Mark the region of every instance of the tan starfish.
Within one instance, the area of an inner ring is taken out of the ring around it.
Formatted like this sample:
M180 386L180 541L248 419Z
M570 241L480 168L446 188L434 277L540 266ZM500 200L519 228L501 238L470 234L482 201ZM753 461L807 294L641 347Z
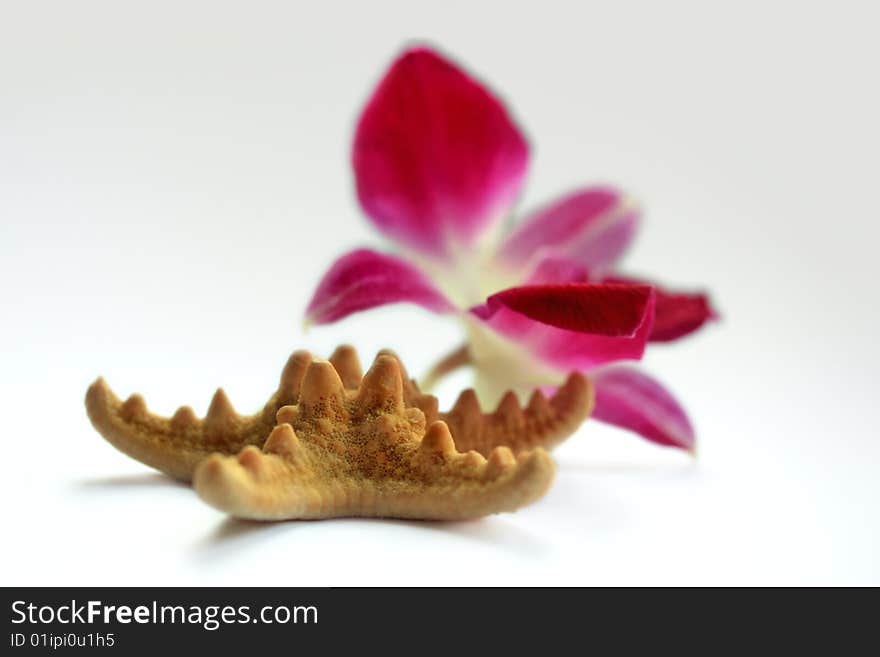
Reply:
M440 419L427 426L424 412L404 403L404 379L398 359L381 353L356 389L346 389L336 368L329 362L317 360L308 365L300 388L298 402L279 410L279 421L261 449L251 444L234 456L215 454L197 466L193 480L195 491L209 504L236 517L266 520L362 516L430 519L467 519L519 508L543 496L552 481L555 465L547 452L539 448L515 456L509 447L495 447L485 459L478 451L457 452L449 427Z
M189 481L197 464L213 453L234 454L249 445L262 446L277 421L286 422L283 407L298 403L303 380L313 358L307 351L296 351L288 360L282 372L278 388L261 410L253 415L239 415L222 389L217 389L204 419L199 419L189 406L181 407L170 419L150 413L142 396L136 393L123 402L100 377L90 388L86 396L87 412L95 428L120 451L177 479ZM437 398L421 392L414 380L410 379L396 354L384 349L378 354L396 359L402 376L405 405L423 411L428 425L440 419L447 423L459 451L475 450L487 457L496 446L507 446L515 453L536 447L551 448L573 433L591 411L593 403L592 387L582 375L575 374L549 399L536 390L525 408L521 408L513 392L506 395L493 413L483 413L472 390L464 391L450 411L443 413L438 410ZM362 368L355 350L344 344L329 359L347 391L357 390L361 386Z
M126 454L177 479L189 481L197 464L214 452L235 453L248 444L261 445L275 425L276 412L283 406L297 401L303 376L312 359L308 352L298 351L290 357L282 373L278 388L260 412L250 415L241 415L236 412L222 388L215 392L204 420L199 419L190 406L180 407L170 419L150 413L142 396L136 393L124 401L117 397L101 377L91 385L86 396L86 406L89 417L95 429L115 447Z

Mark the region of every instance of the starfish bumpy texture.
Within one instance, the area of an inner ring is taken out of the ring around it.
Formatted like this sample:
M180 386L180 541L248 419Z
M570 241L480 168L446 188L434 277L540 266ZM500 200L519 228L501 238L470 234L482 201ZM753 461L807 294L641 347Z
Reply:
M364 377L355 350L346 346L338 348L329 361L314 360L307 351L294 352L284 369L278 389L260 412L246 417L236 413L222 389L216 392L205 419L198 419L190 407L182 407L169 419L149 413L140 394L122 402L100 378L90 387L85 400L94 427L119 450L178 479L193 480L196 491L209 504L238 517L262 519L322 518L340 516L388 516L408 518L465 519L518 508L542 496L551 482L555 466L543 447L551 447L572 433L592 409L592 391L588 381L576 373L549 400L537 391L524 410L510 393L493 413L483 413L472 391L465 391L448 413L439 412L436 397L422 393L393 352L382 351Z
M278 387L261 411L253 415L238 415L221 388L216 391L205 419L199 419L189 406L182 407L169 419L150 413L142 396L136 393L123 402L100 377L89 389L86 398L87 412L95 428L120 451L175 478L190 482L196 465L212 453L235 454L248 445L262 446L275 424L280 408L297 403L305 374L314 357L306 351L298 351L290 356L283 370ZM458 451L476 450L487 457L494 447L505 446L516 452L537 447L550 449L572 434L589 415L593 405L592 389L588 380L576 372L549 399L540 391L534 391L525 409L521 407L514 393L507 393L493 413L483 413L473 390L465 390L448 412L439 412L437 397L421 392L415 381L409 378L397 355L387 349L378 354L396 359L401 372L405 405L423 411L427 424L440 419L448 425ZM362 379L362 368L355 350L349 346L340 346L329 359L347 391L359 389Z
M519 508L543 496L552 481L555 466L546 451L539 449L515 457L508 447L497 447L488 460L476 452L458 453L447 425L439 420L426 427L425 415L418 408L404 406L402 373L395 357L380 355L357 390L346 391L336 369L328 362L314 361L307 369L298 403L279 410L279 423L261 449L249 445L236 456L214 455L196 468L193 482L196 492L208 503L234 516L255 519L322 518L340 516L369 516L432 519L466 519Z
M136 393L124 401L117 397L101 377L91 385L86 396L86 406L89 417L96 430L115 447L124 453L176 479L190 481L196 465L214 452L233 454L248 445L262 445L276 423L276 415L279 409L298 400L301 383L312 358L308 352L298 351L290 357L282 373L278 388L260 412L252 415L241 415L236 412L222 388L215 392L204 420L199 419L190 406L180 407L170 419L150 413L142 396Z

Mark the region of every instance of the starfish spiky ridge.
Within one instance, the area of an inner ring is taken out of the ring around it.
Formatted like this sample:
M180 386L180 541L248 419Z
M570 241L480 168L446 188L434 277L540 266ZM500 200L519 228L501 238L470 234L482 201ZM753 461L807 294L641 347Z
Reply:
M441 419L427 424L424 412L405 403L404 380L398 359L381 353L356 389L347 389L337 369L327 361L315 360L307 367L297 403L279 409L278 422L261 448L250 444L233 457L215 453L196 467L192 484L202 500L233 516L258 520L309 519L348 516L388 517L422 519L468 519L519 508L540 498L550 486L555 468L549 453L539 448L514 455L508 446L495 447L486 458L477 451L458 452L448 426Z
M222 389L217 389L204 419L198 418L192 408L184 405L170 419L150 413L142 396L135 393L123 402L100 377L90 388L86 396L86 407L93 425L110 443L128 455L175 478L190 482L197 464L214 453L235 454L250 445L261 447L277 422L284 422L285 408L297 404L307 369L314 359L308 351L297 351L290 356L282 372L278 388L260 411L252 415L238 415ZM437 397L421 392L415 381L409 378L399 357L390 350L381 350L378 357L390 357L396 361L401 373L405 406L422 410L428 425L437 420L446 422L458 451L474 450L488 458L494 448L505 445L515 453L538 447L550 449L572 434L590 413L593 405L593 392L589 381L576 372L549 398L536 390L524 408L513 393L507 393L493 412L483 412L472 390L465 390L447 413L439 411ZM363 376L361 364L355 350L346 344L336 349L329 361L347 392L361 388Z
M241 415L236 412L222 388L218 389L213 397L205 417L200 419L189 405L181 407L169 418L150 413L143 397L136 393L124 401L117 397L101 377L88 388L86 398L87 413L94 427L105 439L122 452L174 478L189 482L197 464L214 452L235 453L247 445L261 445L275 425L275 415L280 408L297 401L301 383L312 358L308 352L298 351L290 357L282 373L278 388L261 410L252 415Z

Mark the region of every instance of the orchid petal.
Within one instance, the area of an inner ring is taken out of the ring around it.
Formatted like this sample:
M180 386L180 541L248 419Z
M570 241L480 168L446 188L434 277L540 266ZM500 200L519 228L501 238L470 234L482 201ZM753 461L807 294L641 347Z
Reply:
M643 323L652 293L650 286L613 284L570 284L566 285L536 285L511 288L490 296L485 304L490 315L500 307L504 307L545 324L570 331L617 337L632 337Z
M654 311L654 296L652 288L640 286L572 284L561 286L530 286L508 290L490 297L485 304L471 309L472 314L499 333L518 342L545 363L565 370L586 369L615 360L641 358L649 335Z
M696 439L693 428L685 412L672 395L656 380L630 367L616 365L598 369L589 375L595 390L595 406L592 416L600 421L630 430L657 444L694 451Z
M426 48L415 48L404 53L393 63L366 106L356 128L352 158L360 203L378 228L389 237L423 253L440 257L448 254L453 243L469 244L511 205L520 191L528 161L528 145L502 104L485 87L436 53Z
M334 263L319 283L306 311L306 322L322 324L335 322L351 314L378 306L400 302L412 302L434 312L442 313L454 310L453 306L431 283L424 274L411 264L399 258L366 249L359 249L344 255Z
M608 270L621 256L632 241L638 222L638 212L627 205L619 191L605 187L592 187L575 192L532 214L505 240L500 249L501 256L509 262L522 265L531 262L535 258L550 255L566 257L586 267L593 273Z
M654 287L656 294L656 300L655 319L649 341L654 342L666 342L676 340L696 331L708 321L717 319L718 315L712 307L707 295L703 293L691 293L673 292L651 283L636 279L619 277L604 278L604 282L615 283L642 284L648 284Z
M583 265L566 258L555 256L548 256L539 261L526 280L527 285L581 283L589 282L589 272Z
M709 320L717 319L718 315L712 309L707 295L699 293L695 294L669 293L658 289L655 320L653 329L649 339L652 342L662 342L673 341L690 334L702 327Z

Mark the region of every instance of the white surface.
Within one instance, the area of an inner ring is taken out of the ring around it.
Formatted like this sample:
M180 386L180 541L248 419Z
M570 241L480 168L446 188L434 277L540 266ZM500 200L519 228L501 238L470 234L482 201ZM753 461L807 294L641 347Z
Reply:
M877 302L878 48L876 3L586 3L350 3L34 2L5 2L0 10L0 300L4 534L1 584L880 584L880 437L877 430ZM521 512L453 525L356 520L260 525L229 522L190 493L114 451L90 428L81 401L87 385L101 372L123 396L137 390L160 412L188 402L203 411L215 386L223 384L239 409L255 409L269 392L289 351L302 346L324 355L339 341L351 341L366 354L392 344L417 373L458 338L455 326L413 308L378 311L302 336L298 319L319 275L345 247L380 243L354 203L347 154L352 120L377 77L405 41L425 37L450 52L504 94L534 144L525 208L581 183L608 179L630 189L646 207L645 226L627 267L682 286L706 285L725 319L689 341L651 351L645 366L679 394L699 427L699 462L592 423L558 450L559 480L545 499Z

